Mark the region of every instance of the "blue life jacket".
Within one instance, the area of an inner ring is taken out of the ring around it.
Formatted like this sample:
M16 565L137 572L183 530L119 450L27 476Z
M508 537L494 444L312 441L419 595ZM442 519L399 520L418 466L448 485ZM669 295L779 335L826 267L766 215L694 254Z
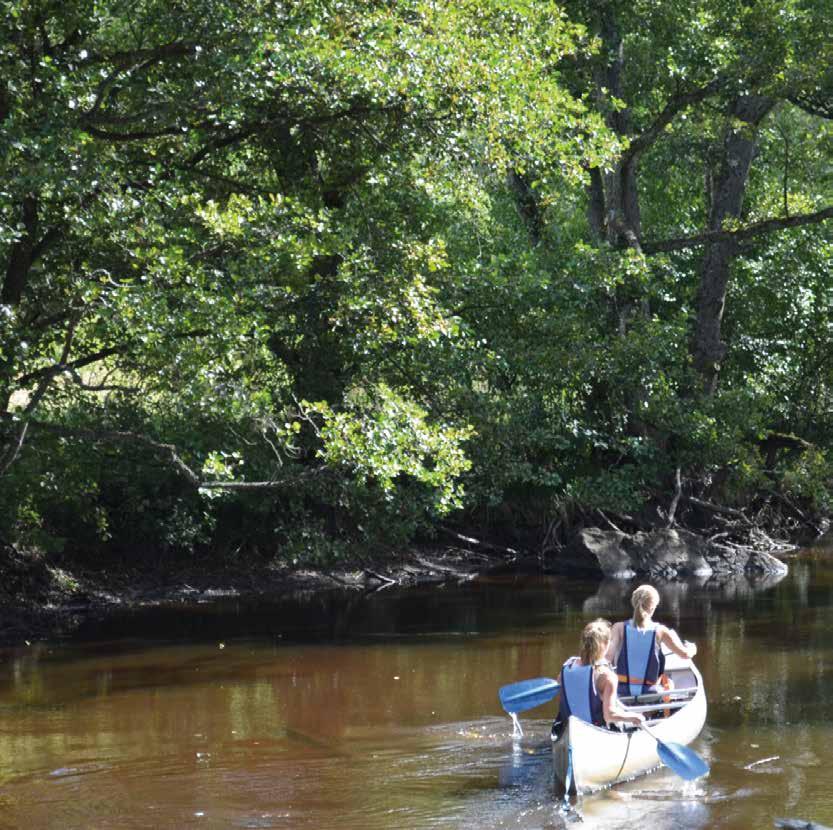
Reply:
M656 637L656 624L645 630L638 629L628 620L624 626L624 633L621 650L616 662L618 681L618 695L624 697L653 691L665 669L665 657Z
M566 723L567 718L571 715L598 726L605 726L602 701L593 682L593 666L579 665L577 657L572 657L563 664L560 676L561 691L559 713L558 719Z

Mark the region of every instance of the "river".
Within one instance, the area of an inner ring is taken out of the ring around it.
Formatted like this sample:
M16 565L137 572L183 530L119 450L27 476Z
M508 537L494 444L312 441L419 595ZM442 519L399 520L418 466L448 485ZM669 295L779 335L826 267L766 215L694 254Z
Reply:
M86 620L71 637L0 652L0 828L72 830L76 828L463 828L559 828L563 823L551 791L549 732L553 704L523 715L525 737L517 742L496 698L500 685L542 675L556 676L562 660L576 650L577 634L584 622L600 614L616 620L627 615L629 586L517 573L437 588L301 595L273 604L232 599L201 605L138 610ZM790 561L790 574L774 586L680 584L661 588L662 602L655 616L697 643L710 706L706 728L692 747L711 764L710 776L687 786L667 770L583 799L577 805L587 829L767 828L778 815L833 822L833 548L804 550Z

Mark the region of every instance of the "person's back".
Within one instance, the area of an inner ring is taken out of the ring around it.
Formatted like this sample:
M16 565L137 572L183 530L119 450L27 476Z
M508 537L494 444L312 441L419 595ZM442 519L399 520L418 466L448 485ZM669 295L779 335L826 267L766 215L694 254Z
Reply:
M655 691L665 668L665 659L657 635L657 624L651 623L643 628L637 627L631 620L621 623L622 629L620 634L621 648L615 662L618 682L618 694L622 696L637 695Z
M561 694L558 719L564 723L571 715L593 724L600 726L604 726L604 720L602 700L595 681L594 665L585 665L579 657L571 657L563 665L560 676Z
M560 673L561 693L558 718L553 728L556 735L571 715L594 725L603 727L607 724L618 722L622 723L637 724L644 720L641 714L626 712L618 702L616 694L616 677L604 656L610 644L610 623L600 619L586 625L583 631L580 656L572 657L565 662Z
M664 645L671 651L684 658L692 658L697 652L695 644L683 644L675 632L661 624L654 622L652 617L659 603L659 594L651 585L643 585L635 589L631 598L634 614L631 620L616 623L612 628L611 639L607 654L608 659L615 665L618 681L618 694L623 697L642 694L662 690L665 665Z

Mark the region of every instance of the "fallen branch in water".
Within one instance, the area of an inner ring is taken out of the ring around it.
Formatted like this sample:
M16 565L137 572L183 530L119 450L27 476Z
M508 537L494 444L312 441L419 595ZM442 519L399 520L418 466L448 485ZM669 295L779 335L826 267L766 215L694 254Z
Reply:
M445 526L439 528L448 535L460 541L502 554L511 554L513 557L518 555L519 551L515 549L498 545L491 543L482 541L472 537L464 535Z
M430 570L449 574L458 578L468 578L472 575L471 572L462 571L453 567L429 560L419 555L414 556L415 561L424 567Z
M750 770L756 767L773 761L780 760L780 756L777 755L764 758L749 764L744 767L745 770Z
M370 570L365 568L362 572L367 576L373 578L382 582L388 585L393 585L398 584L396 580L392 579L381 574L375 571Z

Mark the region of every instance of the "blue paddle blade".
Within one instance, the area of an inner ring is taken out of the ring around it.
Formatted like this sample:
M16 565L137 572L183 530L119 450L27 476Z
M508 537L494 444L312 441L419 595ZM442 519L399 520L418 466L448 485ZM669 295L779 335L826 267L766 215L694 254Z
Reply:
M709 765L691 749L680 744L672 743L665 743L657 741L657 749L660 760L669 768L685 780L693 780L709 773Z
M550 678L536 678L507 685L498 690L501 704L507 713L516 713L535 708L553 699L558 693L560 686L558 682Z

